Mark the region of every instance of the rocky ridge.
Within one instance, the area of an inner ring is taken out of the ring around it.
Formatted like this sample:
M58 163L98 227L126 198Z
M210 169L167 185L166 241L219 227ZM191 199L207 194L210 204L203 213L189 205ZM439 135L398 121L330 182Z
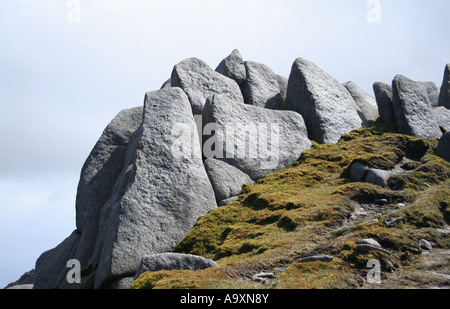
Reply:
M198 58L189 58L175 65L170 79L159 90L147 92L143 106L122 110L106 128L82 168L76 202L76 230L58 246L42 254L36 262L34 289L75 288L79 287L102 288L129 287L142 265L162 254L173 254L186 239L191 230L199 224L199 220L235 199L252 184L266 181L265 177L296 164L309 151L321 145L336 145L355 130L372 125L379 117L400 133L416 138L439 139L450 126L448 114L448 64L439 97L432 85L413 81L401 75L395 77L391 86L379 83L374 84L375 97L365 93L353 82L342 84L308 60L299 58L294 62L289 78L277 75L266 65L244 60L237 49L213 70ZM348 165L353 181L365 181L388 187L395 183L400 186L422 155L411 163L400 158L393 164L374 164L375 160L360 160ZM66 279L68 269L65 263L72 259L80 260L82 268L83 284L70 284ZM437 154L448 161L448 133L439 142ZM295 219L282 216L280 226L289 229L297 226ZM374 244L361 244L350 250L360 251ZM189 257L203 252L196 250L185 250ZM325 255L326 259L315 259L320 263L335 263ZM314 170L307 177L319 177ZM176 256L180 260L189 261L188 257Z

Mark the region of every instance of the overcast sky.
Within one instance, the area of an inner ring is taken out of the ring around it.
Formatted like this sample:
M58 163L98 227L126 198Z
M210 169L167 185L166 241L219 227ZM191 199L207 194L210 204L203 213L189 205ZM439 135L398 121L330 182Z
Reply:
M401 73L415 80L434 81L440 88L445 64L450 62L449 18L450 0L318 0L312 1L288 0L0 0L0 7L0 222L0 287L10 283L32 268L41 253L56 246L75 229L75 196L81 167L106 125L122 109L142 105L145 92L158 89L170 76L173 66L185 58L196 57L205 61L213 68L236 47L245 59L265 63L277 73L288 77L292 64L297 57L309 59L341 82L353 81L372 95L372 84L377 81L390 83L396 74ZM378 3L381 15L375 14Z

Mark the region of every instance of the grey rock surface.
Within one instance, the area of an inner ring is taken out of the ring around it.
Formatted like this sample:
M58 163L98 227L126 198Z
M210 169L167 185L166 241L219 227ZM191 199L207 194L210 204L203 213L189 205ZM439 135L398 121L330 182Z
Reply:
M439 107L432 108L433 115L434 115L441 130L442 132L442 128L445 132L450 132L450 110L442 106L437 106Z
M216 73L217 72L235 81L240 85L246 80L246 71L243 59L238 49L234 49L232 53L221 62L216 69Z
M250 61L246 61L245 64L247 78L242 86L245 103L256 106L279 110L282 108L283 102L280 90L280 85L276 74L266 65Z
M205 154L207 158L214 158L224 161L245 173L254 181L264 177L267 173L282 169L293 164L300 156L303 151L310 148L312 144L307 137L306 127L302 118L299 114L291 111L278 111L245 104L240 104L220 95L216 95L209 98L205 106L203 115L204 135L203 139L204 145L204 151L208 149L215 150ZM212 128L208 129L213 123Z
M375 245L369 244L358 244L356 248L355 249L356 251L365 252L374 251L378 251L387 254L391 255L391 251L387 250Z
M395 170L397 169L389 170L383 170L371 168L359 162L354 162L350 167L350 177L352 181L357 182L366 182L378 185L383 187L387 187L389 179L393 176L402 172L402 170Z
M289 80L286 103L286 108L300 113L303 117L308 130L309 138L321 144L333 144L338 142L342 135L361 127L362 122L358 114L354 100L344 86L328 74L311 62L302 58L298 58L293 64Z
M420 82L424 87L425 88L428 95L428 99L431 107L437 107L439 104L439 96L440 92L437 86L434 82Z
M319 256L312 256L306 257L300 260L299 263L316 262L316 261L325 262L330 262L334 259L333 258L332 256L325 255L321 255Z
M448 229L444 229L438 228L434 230L439 234L443 236L450 236L450 230Z
M233 196L235 197L231 197L227 199L225 199L223 200L218 203L218 206L225 206L229 204L238 200L239 198L239 196Z
M437 155L446 160L450 162L450 132L445 133L440 139L436 152Z
M161 253L163 254L158 254L146 256L142 257L140 264L137 270L135 276L136 280L142 273L150 271L173 270L200 270L217 267L217 263L212 260L204 258L199 256L187 254L173 253Z
M351 81L350 81L343 84L345 88L346 88L353 98L355 102L358 107L357 111L362 121L364 126L368 126L370 121L376 121L379 116L378 108L376 99L372 96L364 92L358 85Z
M210 158L204 161L205 168L215 193L216 199L218 203L229 198L236 196L240 194L242 190L242 186L247 183L254 183L250 177L235 167L230 165L223 161L212 158Z
M165 82L164 82L160 89L165 89L170 88L172 87L171 82L171 78L170 78Z
M433 247L432 243L425 239L420 239L418 243L421 248L425 250L432 250L433 248Z
M426 88L420 82L416 82L402 75L397 75L393 81L393 104L396 122L397 131L399 133L421 138L433 138L440 137L442 134L436 119L433 114Z
M252 281L254 281L263 284L267 284L272 280L276 278L276 275L273 273L269 273L261 272L263 273L259 273L252 276Z
M362 244L376 246L374 247L382 248L382 246L375 240L371 238L366 238L368 239L363 239L359 241L358 240L358 244Z
M88 266L88 261L92 256L96 241L101 210L103 206L112 195L114 186L118 177L122 170L123 165L129 141L133 133L138 129L142 122L143 107L137 107L123 110L108 124L82 167L76 198L76 223L77 229L81 235L79 244L74 257L78 259L83 267Z
M390 217L383 221L386 226L390 227L397 223L402 222L403 222L404 218L402 217Z
M203 61L196 58L189 58L181 62L174 67L171 78L171 83L172 87L181 87L186 93L192 106L192 110L195 115L202 115L203 107L208 97L215 94L221 94L226 96L235 101L240 102L244 101L241 91L237 83L231 79L213 70Z
M425 271L425 272L441 278L450 282L450 275L440 273L432 271Z
M440 90L439 101L439 106L443 106L447 108L448 109L450 109L450 64L447 64L445 68L443 82Z
M67 262L73 258L80 239L80 235L76 230L69 236L63 242L53 249L47 251L40 255L36 262L35 269L35 278L34 289L50 289L71 288L66 279L67 273L69 270L67 267Z
M378 108L379 115L386 124L391 125L395 125L395 115L393 107L393 93L392 86L385 83L379 82L373 83L374 92Z
M387 187L389 178L393 175L392 171L381 170L377 169L370 169L367 173L365 180L366 182L378 185L383 187Z
M143 122L141 126L131 139L128 147L124 166L115 186L114 194L103 207L96 249L100 251L95 283L95 288L100 288L107 281L114 278L134 275L140 262L140 258L145 255L172 251L176 245L188 233L199 217L217 207L213 191L202 162L199 141L195 132L195 124L188 98L180 88L176 87L147 93L145 100ZM187 128L192 128L190 134L174 133L174 127L183 123Z
M282 101L282 108L280 109L285 110L286 108L286 101L288 82L288 78L285 77L280 75L277 75L277 78L280 90L280 93Z
M360 182L365 180L367 173L370 169L368 166L359 162L354 162L350 168L350 176L352 181L356 182Z

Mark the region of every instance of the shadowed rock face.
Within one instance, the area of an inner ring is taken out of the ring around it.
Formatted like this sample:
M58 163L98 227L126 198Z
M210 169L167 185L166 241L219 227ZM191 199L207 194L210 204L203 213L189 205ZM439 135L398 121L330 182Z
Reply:
M439 106L443 106L447 108L448 109L450 109L450 64L447 64L445 68L444 75L444 79L440 90L439 101Z
M54 289L69 288L71 287L66 280L66 275L68 270L65 264L74 257L78 244L79 246L80 235L76 230L69 236L63 242L53 249L47 251L42 254L41 255L36 262L36 281L34 285L34 289Z
M389 125L395 125L395 116L393 106L393 93L392 86L385 83L379 82L373 83L374 92L378 108L379 115L384 122Z
M216 267L218 265L214 261L198 256L188 254L170 253L161 253L163 254L158 254L146 256L142 258L138 269L134 278L137 279L141 273L149 271L172 270L199 270Z
M450 162L450 132L449 132L445 134L441 137L436 153L437 155Z
M346 88L328 74L324 72L314 64L302 58L298 58L293 65L288 86L286 102L286 108L299 113L303 116L308 130L309 138L321 144L337 143L342 135L361 127L362 121L358 114L354 100Z

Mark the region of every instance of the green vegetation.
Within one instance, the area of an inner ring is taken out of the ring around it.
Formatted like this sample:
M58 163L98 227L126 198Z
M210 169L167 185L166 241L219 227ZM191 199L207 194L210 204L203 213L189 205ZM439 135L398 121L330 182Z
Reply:
M81 274L80 274L83 279L81 284L76 288L79 289L93 289L94 287L96 273L98 266L98 261L94 263L93 263L82 269L81 270Z
M409 267L413 269L422 251L417 240L426 239L433 242L436 248L448 250L450 246L449 238L436 232L436 228L445 228L450 221L450 164L434 154L438 139L426 140L393 133L391 129L379 122L374 122L371 127L359 129L343 136L337 145L320 145L316 143L291 167L268 175L253 185L245 185L238 201L217 209L202 217L176 248L177 252L199 255L216 261L220 267L203 271L166 271L142 274L134 283L132 288L295 288L350 288L363 287L367 261L374 259L380 260L384 272L399 272ZM352 163L361 162L374 168L392 169L406 157L410 160L403 168L408 172L389 179L389 188L382 188L373 184L352 182L349 178L349 169ZM385 248L392 251L391 255L376 251L362 253L356 250L356 243L363 238L374 238ZM251 277L261 271L274 272L278 277L269 286L251 282ZM326 254L334 256L333 262L298 263L301 258L320 254ZM383 223L385 219L402 216L403 220L389 226ZM406 204L405 208L397 209L398 202ZM364 222L375 218L379 220L370 224Z

